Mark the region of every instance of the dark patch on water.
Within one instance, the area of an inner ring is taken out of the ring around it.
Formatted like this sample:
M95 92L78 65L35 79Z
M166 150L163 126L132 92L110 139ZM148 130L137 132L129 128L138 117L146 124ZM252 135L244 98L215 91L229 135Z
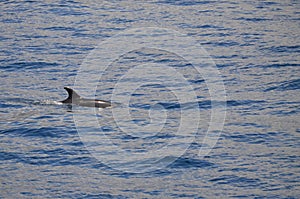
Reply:
M262 182L259 179L255 178L240 177L235 175L225 175L220 177L209 180L217 184L225 184L237 187L253 187L253 188L261 185Z
M162 0L164 1L159 1L155 3L167 4L177 6L194 6L199 5L212 4L218 1L208 0L195 1L191 0Z
M265 88L265 92L276 90L274 91L280 91L295 90L299 90L300 88L300 79L296 79L294 80L290 80L282 82L279 82L277 86L273 86L266 89Z
M58 63L40 62L16 62L5 66L1 66L8 71L14 71L19 70L24 71L22 70L37 69L53 67L56 67L60 65Z
M168 166L169 167L173 169L177 169L182 168L180 169L195 168L205 168L214 166L214 164L210 162L203 160L199 159L195 159L191 158L179 157L181 158L176 159L176 161L175 161Z
M23 127L25 128L19 128L13 129L13 128L5 130L1 130L0 133L1 134L12 136L29 137L36 137L47 138L45 137L52 138L61 138L66 136L65 134L66 130L65 127L60 127L62 128L56 127L51 127L31 128L27 128ZM74 132L68 131L68 135L75 133L77 134L77 132L75 130Z

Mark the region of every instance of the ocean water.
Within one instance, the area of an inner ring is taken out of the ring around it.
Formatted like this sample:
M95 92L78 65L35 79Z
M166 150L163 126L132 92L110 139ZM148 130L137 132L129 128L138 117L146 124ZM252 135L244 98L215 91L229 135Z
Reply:
M145 1L9 1L0 1L0 65L1 69L0 116L0 198L300 198L299 154L300 116L299 40L300 24L300 3L294 0L250 1L183 1L179 0ZM92 108L64 105L57 102L67 97L64 85L73 88L84 97L111 100L113 104L111 108L100 110Z

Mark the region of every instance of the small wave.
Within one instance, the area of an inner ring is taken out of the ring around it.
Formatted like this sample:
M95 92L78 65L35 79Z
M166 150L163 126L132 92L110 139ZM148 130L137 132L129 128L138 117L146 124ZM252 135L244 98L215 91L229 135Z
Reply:
M58 101L48 100L44 100L40 101L34 101L33 104L38 105L63 105L63 103Z
M296 90L300 89L300 79L294 79L296 80L291 80L282 82L277 86L273 86L264 90L266 91L264 92L269 91L275 90L280 91L292 90Z
M174 162L168 166L171 168L201 168L210 167L214 166L214 164L210 162L203 160L196 159L192 158L181 157L177 159Z
M59 66L59 64L54 62L55 63L51 62L14 62L16 63L12 63L5 66L3 67L8 71L12 71L30 69L44 68L55 67Z

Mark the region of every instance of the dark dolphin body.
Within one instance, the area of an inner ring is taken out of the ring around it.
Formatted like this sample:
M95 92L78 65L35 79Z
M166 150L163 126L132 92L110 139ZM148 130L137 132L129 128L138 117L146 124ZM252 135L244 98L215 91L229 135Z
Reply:
M66 87L63 88L68 92L68 98L62 101L59 101L65 104L73 104L81 106L91 107L104 108L112 106L110 105L112 104L108 101L93 99L85 99L78 95L73 89Z

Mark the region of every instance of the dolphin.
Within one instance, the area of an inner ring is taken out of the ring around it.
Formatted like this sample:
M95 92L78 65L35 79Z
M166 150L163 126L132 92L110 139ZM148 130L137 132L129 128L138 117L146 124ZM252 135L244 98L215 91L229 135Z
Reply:
M72 89L68 87L64 87L64 88L68 93L68 98L62 101L59 101L64 104L73 104L81 106L91 107L104 108L109 107L111 106L111 102L102 100L92 99L87 99L83 98Z

